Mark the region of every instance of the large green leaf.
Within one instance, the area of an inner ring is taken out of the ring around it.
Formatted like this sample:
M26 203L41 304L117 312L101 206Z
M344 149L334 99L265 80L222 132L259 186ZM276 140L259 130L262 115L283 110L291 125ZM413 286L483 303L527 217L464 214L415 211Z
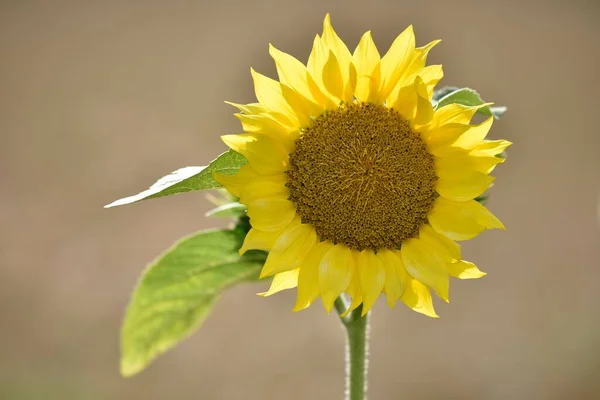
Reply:
M210 312L215 302L224 289L241 282L257 279L267 253L256 251L249 252L239 257L238 252L245 234L242 228L233 230L219 230L202 232L183 239L162 255L147 268L136 288L127 311L122 329L121 344L121 373L125 376L131 376L141 371L156 357L174 346L198 329Z
M229 150L218 157L207 166L200 167L196 166L187 167L179 169L160 179L148 189L138 194L117 200L105 206L107 208L134 203L143 200L155 198L192 191L210 189L222 187L214 178L212 172L218 172L227 175L234 175L247 161L244 156L232 150Z
M468 106L474 106L481 105L485 103L479 94L479 93L472 89L468 88L445 87L437 90L434 94L433 99L437 109L449 104L454 104L456 103ZM495 119L498 119L506 112L507 108L502 106L492 107L486 106L479 109L478 112L485 115L491 116L493 115Z

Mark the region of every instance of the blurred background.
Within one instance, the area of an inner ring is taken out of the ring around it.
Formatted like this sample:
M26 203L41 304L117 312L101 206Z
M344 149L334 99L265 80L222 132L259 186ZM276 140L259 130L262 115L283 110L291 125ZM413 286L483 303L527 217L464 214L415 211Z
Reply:
M285 293L265 300L254 295L268 284L245 285L226 293L201 331L130 380L118 376L119 328L128 298L145 264L183 235L224 222L203 217L210 206L202 193L164 198L109 210L101 208L112 200L141 191L162 176L182 166L204 165L225 149L218 135L241 131L231 109L222 101L254 102L249 66L275 78L275 68L267 52L269 42L305 61L326 12L331 12L334 27L352 49L370 28L382 53L409 23L415 26L418 46L440 37L444 41L431 52L430 63L444 63L445 77L441 84L475 87L486 100L510 107L504 118L496 122L490 136L514 141L507 163L496 170L497 180L489 206L505 223L509 230L488 232L464 246L464 254L489 274L479 281L453 281L451 305L436 302L440 320L428 319L400 305L392 311L381 301L375 308L372 329L370 387L371 399L600 399L600 252L599 247L600 137L598 130L600 6L596 1L275 1L4 1L0 1L0 386L0 400L185 399L342 399L344 337L335 315L327 315L320 305L298 314L291 313L295 293Z

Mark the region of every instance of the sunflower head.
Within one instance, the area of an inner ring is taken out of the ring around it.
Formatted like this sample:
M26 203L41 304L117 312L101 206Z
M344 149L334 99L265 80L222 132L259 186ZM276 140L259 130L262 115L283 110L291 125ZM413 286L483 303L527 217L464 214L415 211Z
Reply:
M488 174L505 159L497 157L511 142L484 140L494 119L473 126L470 121L478 108L452 104L434 110L432 103L433 88L443 76L441 65L426 66L427 53L438 41L416 48L413 30L410 26L397 37L386 54L381 57L369 32L365 33L352 54L334 31L327 14L321 35L316 35L307 65L270 45L270 53L276 64L279 82L251 70L258 102L246 105L234 104L245 133L223 136L224 143L247 157L248 163L234 176L216 175L217 180L246 205L251 226L240 253L257 248L270 252L260 276L274 276L270 289L261 295L267 296L297 286L298 294L295 310L303 310L320 297L329 312L336 298L345 292L353 299L348 312L363 304L363 313L367 313L382 292L389 305L393 307L399 299L415 311L435 317L430 290L448 302L449 278L471 279L486 275L473 264L462 259L458 241L470 239L487 229L504 228L498 219L474 199L486 191L494 180Z

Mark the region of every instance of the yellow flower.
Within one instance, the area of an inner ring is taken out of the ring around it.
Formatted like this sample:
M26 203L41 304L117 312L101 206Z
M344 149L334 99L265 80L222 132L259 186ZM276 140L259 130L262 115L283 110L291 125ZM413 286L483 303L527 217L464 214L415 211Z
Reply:
M494 179L488 175L504 159L497 157L511 142L484 140L492 124L492 117L477 126L469 123L478 108L454 104L434 110L431 102L434 86L443 76L441 65L425 66L427 54L437 41L416 49L413 28L409 27L397 37L386 54L381 58L369 31L363 36L352 54L333 29L327 14L321 36L317 35L306 66L293 57L270 46L270 53L276 64L279 82L251 70L258 103L243 105L230 103L241 111L237 115L246 133L221 137L229 147L245 156L249 162L234 176L216 175L217 179L246 206L252 227L240 251L255 249L270 251L261 276L275 276L265 296L297 286L298 294L294 311L305 309L320 296L329 313L336 298L345 292L352 298L351 311L363 303L363 315L372 307L382 291L392 308L399 299L415 311L437 318L429 289L448 302L449 278L470 279L485 275L472 263L462 260L458 241L470 239L487 229L504 228L498 219L474 199L488 189Z

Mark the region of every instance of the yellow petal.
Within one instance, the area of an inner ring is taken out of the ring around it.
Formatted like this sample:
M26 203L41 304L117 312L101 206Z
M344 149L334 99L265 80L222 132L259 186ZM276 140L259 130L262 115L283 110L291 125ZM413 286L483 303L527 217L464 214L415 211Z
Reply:
M437 232L429 225L425 224L420 229L419 234L419 238L427 242L431 245L435 247L437 252L443 255L444 260L453 261L461 260L461 250L460 245L443 235Z
M359 101L368 101L371 84L371 80L373 72L376 66L380 61L380 55L372 38L370 30L362 36L362 37L358 45L353 54L353 62L356 67L357 79L355 95ZM379 82L377 82L377 86L379 86Z
M288 152L290 152L293 148L293 142L298 138L299 134L298 129L283 125L271 116L274 113L254 114L246 114L238 113L234 115L241 121L243 130L248 133L257 133L272 137L273 138L282 142Z
M308 61L307 68L309 74L308 78L308 82L311 92L317 103L324 107L326 109L336 109L339 104L339 99L329 93L325 87L323 74L324 68L329 56L329 49L323 42L319 35L316 35Z
M481 144L487 135L492 125L494 118L490 117L485 121L478 125L473 126L469 129L455 141L452 145L454 147L458 147L466 149L472 149L478 145Z
M461 260L447 265L448 269L449 275L461 279L476 279L482 277L486 275L486 273L479 270L474 264L463 260Z
M261 175L254 171L247 163L239 169L235 175L227 175L220 173L213 172L213 176L215 180L225 187L230 193L237 197L241 195L244 187L251 182L255 181L256 179L260 179Z
M343 41L342 41L334 30L331 24L330 16L328 13L324 19L323 28L322 41L334 54L339 64L344 83L349 80L349 67L352 61L352 56L349 50Z
M315 100L310 90L307 79L308 73L306 66L294 57L275 48L271 43L269 46L269 53L275 62L280 82L285 85L293 89L309 100L313 101Z
M296 91L287 86L282 84L281 87L283 97L293 110L298 120L298 126L305 127L309 125L311 120L311 117L320 115L324 109L323 107L306 98Z
M411 68L419 69L424 67L426 64L427 56L431 49L442 41L438 39L432 41L426 45L418 48L416 48L415 52L416 56L411 64Z
M376 256L372 250L364 250L358 254L355 258L356 263L355 268L356 273L358 273L362 290L363 303L362 316L366 315L368 311L372 308L383 289L386 278L384 266L379 257Z
M296 212L294 204L287 200L287 197L272 197L270 198L263 198L252 201L247 204L247 214L250 219L251 225L259 230L266 232L272 232L279 231L287 227L294 218Z
M250 70L253 78L255 93L258 100L268 111L275 111L283 114L290 118L293 121L295 121L295 115L293 110L284 98L281 89L280 83L257 72L253 69Z
M381 80L381 65L379 61L375 66L371 75L369 82L367 101L374 103L384 104L382 99L381 101L378 95L379 93L379 88Z
M312 48L308 60L307 65L307 69L309 73L315 80L318 84L322 84L322 74L323 68L327 60L328 55L327 48L322 42L321 37L317 34L314 39Z
M280 231L274 232L263 232L256 229L252 228L248 233L245 238L242 246L239 250L239 254L242 255L249 250L262 250L266 251L270 250L274 243L281 233Z
M328 95L325 89L323 75L324 68L329 56L328 49L323 43L319 35L316 35L314 40L313 45L307 64L307 70L321 92ZM311 93L313 93L315 89L313 88Z
M357 73L355 65L352 63L350 63L348 68L349 70L349 77L345 84L344 97L343 101L347 103L352 103L354 100L354 94L356 89L357 79Z
M420 313L433 318L439 318L434 309L431 295L428 288L418 280L410 278L405 292L401 298L406 305L413 310Z
M283 144L271 137L259 134L241 134L237 135L225 135L220 137L226 145L245 156L250 166L257 172L261 174L272 174L282 172L287 168L288 162L288 154Z
M417 100L417 111L412 122L415 129L420 129L420 127L429 123L433 117L434 112L433 107L428 94L427 88L424 82L419 75L415 80L415 87L417 94L416 98Z
M505 229L503 223L486 208L475 200L470 200L466 202L456 202L439 197L435 200L433 208L429 215L429 221L431 226L439 233L444 235L453 240L461 241L471 239L486 229Z
M287 181L287 176L282 173L269 175L262 175L247 183L239 195L239 203L246 204L262 198L278 197L287 198L289 197L289 190L285 185Z
M300 311L310 306L319 295L319 284L318 280L319 270L319 265L324 254L331 249L334 245L327 241L318 243L313 247L306 257L300 268L298 279L298 287L297 300L293 311L295 312Z
M279 273L274 276L269 289L267 292L259 293L257 294L264 297L270 296L281 291L293 288L298 285L298 278L299 268L292 270Z
M412 60L405 73L406 79L410 80L414 79L414 75L420 75L422 70L425 68L428 54L431 49L441 41L439 40L435 40L422 47L415 49L414 56Z
M477 110L488 105L488 103L476 106L470 106L455 103L444 106L436 110L431 125L432 130L437 127L452 123L465 124L469 124L472 118L475 114Z
M423 240L414 238L403 242L401 249L401 256L407 271L412 277L425 284L435 291L438 296L448 302L449 282L449 276L446 267L447 260L437 251L435 247Z
M329 93L341 100L344 98L344 82L343 77L340 70L340 65L335 55L332 51L329 51L328 59L324 67L323 74L323 79L325 87Z
M338 98L343 101L349 103L353 101L354 92L356 84L356 70L354 65L352 62L352 56L344 42L343 42L332 28L329 14L327 14L324 21L323 28L322 43L333 52L338 62L344 88L343 95ZM331 109L329 106L327 109Z
M434 41L423 47L415 49L412 53L411 60L398 80L395 87L387 98L388 103L395 103L397 100L398 89L413 83L416 76L421 76L426 85L426 89L429 95L429 100L431 100L434 86L443 76L443 72L440 66L435 66L425 67L428 52L440 41Z
M351 298L351 303L349 307L341 314L340 313L341 317L345 317L363 303L362 289L361 286L359 274L355 273L352 278L346 292ZM356 258L357 254L354 254L355 262L356 266Z
M223 102L227 104L236 107L241 112L245 114L259 114L263 113L267 111L267 109L259 103L241 104L225 101Z
M403 260L390 250L385 249L378 251L377 256L381 262L385 270L385 282L383 290L386 294L387 302L390 307L394 307L396 302L403 294L407 285L407 279L402 279L406 274Z
M504 162L504 159L496 156L484 151L472 150L472 151L456 148L451 151L445 152L441 157L436 159L435 164L436 172L439 176L440 173L445 173L451 176L456 176L461 174L461 172L476 171L486 174L492 171L497 164Z
M418 77L423 81L424 91L427 95L425 96L430 103L435 85L443 78L443 70L441 65L432 65L418 69L400 79L394 88L389 94L386 101L387 103L392 104L398 101L399 90L405 86L410 85Z
M427 91L423 81L418 75L412 84L401 88L396 98L395 102L390 104L390 107L397 111L399 113L406 119L410 121L415 125L423 125L429 123L429 122L433 116L433 108L428 98Z
M442 157L456 150L451 147L451 146L459 137L469 130L472 126L465 124L452 123L429 129L421 130L422 137L423 137L427 144L428 151L432 154L438 157Z
M478 156L495 156L501 153L512 144L510 141L505 140L501 140L485 141L485 140L473 148L471 154Z
M327 312L331 311L334 302L348 287L354 273L354 261L352 255L352 250L342 245L335 245L324 254L319 265L318 277L319 287L322 299Z
M308 253L315 244L317 240L316 232L312 226L305 224L300 224L287 228L282 232L273 245L262 269L260 277L264 277L298 268Z
M431 101L435 85L443 78L444 74L442 65L431 65L425 67L418 72L418 76L422 79L425 84L426 90L428 94L428 99Z
M412 24L395 39L387 53L381 59L381 83L379 92L377 95L377 102L385 100L397 84L401 76L405 73L408 66L414 57L415 47L415 38Z
M436 191L442 196L447 199L460 202L473 199L485 192L491 185L495 178L481 172L466 169L462 171L442 169L438 173L438 179L436 183Z

